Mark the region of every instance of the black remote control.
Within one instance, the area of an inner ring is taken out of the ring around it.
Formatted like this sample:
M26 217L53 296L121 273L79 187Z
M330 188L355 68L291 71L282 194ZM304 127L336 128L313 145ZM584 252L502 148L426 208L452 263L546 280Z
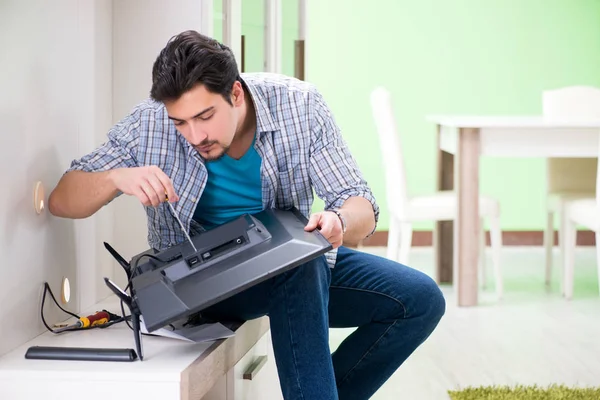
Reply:
M133 349L119 348L89 348L67 347L33 346L26 351L25 358L28 359L58 360L91 361L102 361L125 362L135 361L137 357L136 353Z

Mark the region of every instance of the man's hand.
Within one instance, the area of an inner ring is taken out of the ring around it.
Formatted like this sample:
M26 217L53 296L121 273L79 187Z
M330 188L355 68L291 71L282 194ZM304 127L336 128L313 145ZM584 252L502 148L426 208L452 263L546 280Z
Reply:
M165 201L165 195L168 196L169 201L173 202L179 199L174 189L171 179L157 166L144 166L146 167L122 168L112 170L109 177L117 189L125 194L135 196L146 206L152 206L156 207Z
M342 224L340 218L333 212L327 211L312 214L305 228L305 231L312 231L317 228L319 229L321 234L331 243L334 249L340 247L343 242Z

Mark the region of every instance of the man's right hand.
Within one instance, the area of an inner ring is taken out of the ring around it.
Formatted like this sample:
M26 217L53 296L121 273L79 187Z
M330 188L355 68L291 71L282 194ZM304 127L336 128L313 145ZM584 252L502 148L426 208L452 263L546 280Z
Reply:
M146 206L158 206L165 201L165 195L168 196L169 201L174 202L180 200L175 192L171 179L157 166L143 166L145 167L123 168L114 169L110 173L109 178L117 189L125 194L135 196Z

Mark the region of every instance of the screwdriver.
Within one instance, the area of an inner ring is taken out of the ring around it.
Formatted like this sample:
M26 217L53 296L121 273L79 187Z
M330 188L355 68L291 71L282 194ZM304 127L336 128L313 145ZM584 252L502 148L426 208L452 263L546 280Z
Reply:
M169 206L172 213L179 224L182 230L195 252L197 252L198 251L191 239L191 238L188 233L180 219L173 206L169 201L168 196L165 192L165 198Z
M61 333L59 332L80 328L86 328L103 324L109 322L110 317L108 313L104 311L100 311L86 317L80 317L73 325L69 325L61 328L54 331L56 333Z

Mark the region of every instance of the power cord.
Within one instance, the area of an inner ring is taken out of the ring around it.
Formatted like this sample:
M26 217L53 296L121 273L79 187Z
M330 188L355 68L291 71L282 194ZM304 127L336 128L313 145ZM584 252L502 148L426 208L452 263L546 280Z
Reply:
M59 333L93 329L98 328L103 329L120 322L129 320L131 316L125 316L124 312L122 317L105 310L101 310L109 314L109 319L107 323L86 327L75 327L67 329L62 329L59 331L53 330L47 323L44 316L44 306L47 293L49 293L52 299L58 308L65 313L79 320L81 317L74 313L64 309L57 301L48 283L44 281L44 290L41 304L40 313L42 321L47 330L55 334L61 334Z

